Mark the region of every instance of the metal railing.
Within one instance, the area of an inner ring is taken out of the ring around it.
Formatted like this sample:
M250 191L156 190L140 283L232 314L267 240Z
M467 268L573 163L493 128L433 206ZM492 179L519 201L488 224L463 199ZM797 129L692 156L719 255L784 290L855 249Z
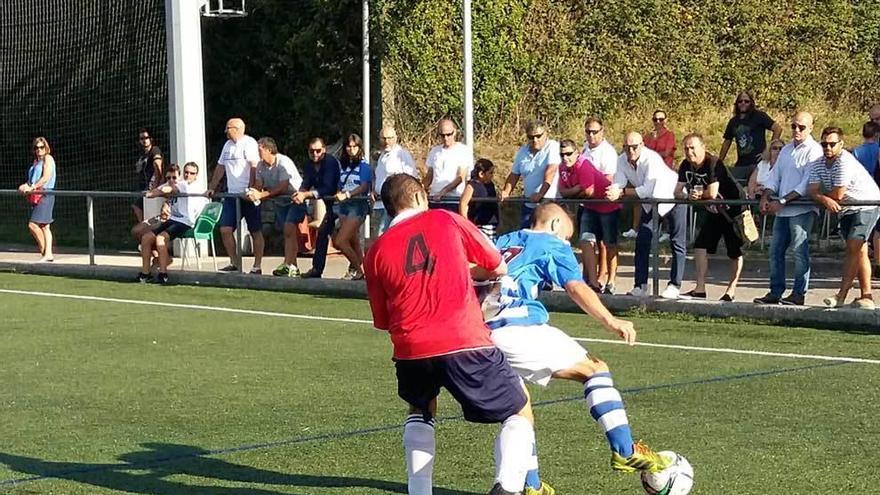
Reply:
M98 198L133 198L144 197L143 192L103 191L63 190L41 190L33 194L52 195L59 197L84 197L86 206L89 264L95 266L95 223L94 200ZM686 199L646 199L627 197L614 202L620 204L651 204L652 221L652 231L660 232L660 217L657 205L682 204L693 207L715 205L737 205L753 207L761 203L757 200L704 200L694 201ZM652 288L654 294L659 294L660 276L660 254L658 249L659 235L653 235L651 242L651 254ZM606 204L610 201L602 199L562 199L544 200L544 201L570 205L593 204ZM236 225L241 225L241 194L215 193L211 199L236 198ZM880 206L879 201L853 201L839 203L843 206ZM511 197L498 204L512 204L533 203L526 197ZM801 199L785 204L819 207L813 200ZM0 190L0 197L23 196L18 190ZM236 251L240 250L242 238L241 228L236 228ZM475 203L491 203L498 202L496 198L472 198ZM458 204L458 200L444 199L431 203ZM204 194L178 194L174 196L204 197ZM241 252L236 252L237 266L241 269ZM368 201L367 197L353 197L349 201ZM366 231L369 236L368 227Z

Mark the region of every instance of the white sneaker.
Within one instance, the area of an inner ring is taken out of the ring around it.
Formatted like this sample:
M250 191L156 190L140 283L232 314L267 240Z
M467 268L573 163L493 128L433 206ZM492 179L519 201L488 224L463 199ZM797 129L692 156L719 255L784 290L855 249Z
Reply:
M623 233L622 235L624 238L633 239L637 238L638 233L637 232L637 231L633 229L629 229L629 230Z
M680 291L679 287L675 286L676 285L669 283L665 290L661 293L660 297L664 299L668 299L673 300L680 298Z
M647 285L635 286L632 290L627 293L627 295L640 298L644 298L649 296Z
M670 239L670 237L668 233L664 233L659 237L658 242L661 243L668 242Z

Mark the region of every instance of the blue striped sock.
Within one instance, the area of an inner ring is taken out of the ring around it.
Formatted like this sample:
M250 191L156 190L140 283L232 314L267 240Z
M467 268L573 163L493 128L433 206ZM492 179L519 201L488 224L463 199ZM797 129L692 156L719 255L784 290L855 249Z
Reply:
M584 396L592 417L602 426L611 449L624 457L630 457L633 453L633 440L621 395L614 387L610 372L595 373L584 385Z

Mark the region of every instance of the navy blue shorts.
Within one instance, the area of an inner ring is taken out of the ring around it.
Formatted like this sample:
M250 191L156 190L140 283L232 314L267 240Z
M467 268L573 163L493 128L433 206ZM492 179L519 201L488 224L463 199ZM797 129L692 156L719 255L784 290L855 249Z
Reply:
M438 396L441 387L446 388L461 406L466 420L478 423L498 423L519 412L528 403L521 380L513 370L500 350L493 347L416 360L396 360L398 395L409 404L423 411L428 411L428 404Z
M31 208L30 222L40 225L47 225L54 222L53 211L54 213L55 195L44 195L38 204Z
M275 215L274 228L279 231L283 231L284 225L288 223L296 225L300 223L305 219L307 212L305 205L292 203L291 203L275 208Z
M261 231L262 223L260 207L245 199L240 199L242 219L244 217L249 232L256 232ZM234 230L238 228L236 224L236 202L238 198L228 197L223 199L223 207L219 223L220 227L230 227Z
M176 239L180 237L189 230L191 229L191 227L183 223L172 220L169 220L162 223L152 230L153 233L158 236L162 233L167 233L171 240Z

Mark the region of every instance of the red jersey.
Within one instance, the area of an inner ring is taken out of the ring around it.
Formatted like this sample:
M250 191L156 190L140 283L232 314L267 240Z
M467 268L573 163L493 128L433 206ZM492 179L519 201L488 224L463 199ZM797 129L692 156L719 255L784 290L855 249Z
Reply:
M492 271L503 262L500 253L474 225L458 215L439 209L424 212L396 223L377 239L366 255L364 265L368 294L375 328L389 331L396 359L411 360L447 354L459 351L493 346L470 276L469 262Z

